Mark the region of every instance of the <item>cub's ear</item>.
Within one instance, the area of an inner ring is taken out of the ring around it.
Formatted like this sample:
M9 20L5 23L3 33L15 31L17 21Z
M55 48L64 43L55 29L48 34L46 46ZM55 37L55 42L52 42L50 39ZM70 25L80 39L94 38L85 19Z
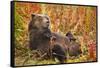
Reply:
M37 15L33 13L34 14L31 14L32 19Z

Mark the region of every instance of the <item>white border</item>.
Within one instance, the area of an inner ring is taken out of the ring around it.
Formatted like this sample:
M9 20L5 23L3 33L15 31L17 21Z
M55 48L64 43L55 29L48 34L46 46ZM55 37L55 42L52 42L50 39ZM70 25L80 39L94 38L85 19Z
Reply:
M2 0L0 3L0 68L10 68L10 1L12 0ZM92 5L96 5L100 6L99 0L26 0L29 1L46 2L59 3L73 4L77 4ZM73 64L59 65L55 65L43 66L39 66L33 68L61 68L61 67L64 68L99 68L100 62L96 63L87 63ZM98 26L100 26L100 24L99 21L100 23L99 17L100 19L99 15L100 17L100 13L98 13L98 18L99 22L98 20ZM98 49L99 51L97 52L100 52L100 48L99 50L100 46L100 44L98 41ZM100 29L99 31L100 27L98 27L98 35L100 35ZM100 59L100 54L97 55L99 56L98 59L100 61L99 57ZM100 40L100 36L98 36L99 41L98 39L99 42ZM100 12L100 8L99 6L99 11L97 12ZM34 67L30 67L32 68Z

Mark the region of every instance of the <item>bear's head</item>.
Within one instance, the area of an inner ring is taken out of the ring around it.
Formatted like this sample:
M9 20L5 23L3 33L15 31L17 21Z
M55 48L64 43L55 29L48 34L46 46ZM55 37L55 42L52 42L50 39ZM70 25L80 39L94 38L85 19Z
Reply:
M31 17L30 27L29 25L30 29L35 28L40 29L44 29L47 28L45 29L49 28L50 22L49 17L47 15L39 14L32 14Z

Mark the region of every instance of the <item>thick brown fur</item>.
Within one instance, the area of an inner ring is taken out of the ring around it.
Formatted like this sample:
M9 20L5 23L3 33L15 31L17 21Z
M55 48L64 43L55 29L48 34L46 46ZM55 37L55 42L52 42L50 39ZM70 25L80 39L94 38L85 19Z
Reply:
M28 26L29 36L29 47L31 50L35 50L39 51L41 55L45 54L46 53L50 54L48 53L49 51L50 45L50 41L51 33L49 27L49 22L50 24L49 18L45 15L36 14L32 14L31 20Z

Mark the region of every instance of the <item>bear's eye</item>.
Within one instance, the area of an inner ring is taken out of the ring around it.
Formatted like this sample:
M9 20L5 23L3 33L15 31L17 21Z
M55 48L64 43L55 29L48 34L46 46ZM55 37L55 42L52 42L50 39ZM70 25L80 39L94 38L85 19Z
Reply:
M44 18L40 16L39 15L39 19L42 20Z
M48 20L50 19L48 17L44 17Z

